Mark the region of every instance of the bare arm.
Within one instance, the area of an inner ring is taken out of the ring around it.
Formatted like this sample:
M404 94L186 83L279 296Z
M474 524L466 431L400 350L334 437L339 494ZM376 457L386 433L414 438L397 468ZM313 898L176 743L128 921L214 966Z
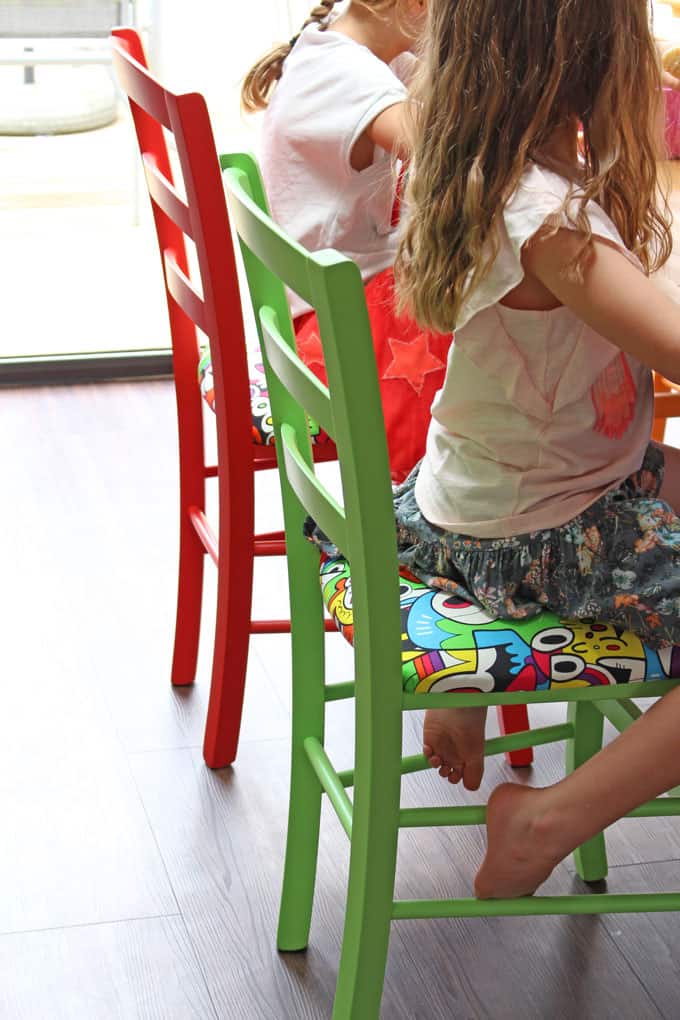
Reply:
M563 304L606 339L673 382L680 384L680 307L666 296L616 248L604 241L594 238L594 256L585 271L582 284L566 279L564 269L574 257L583 236L574 231L562 228L551 238L530 240L523 249L522 262L526 273L539 281Z
M374 144L393 154L403 160L408 158L409 152L407 145L406 115L407 103L399 102L381 112L366 129L367 134Z
M406 142L406 102L398 102L384 110L373 120L354 144L350 158L351 164L354 169L360 171L371 165L374 157L374 147L378 146L383 149L394 154L397 158L404 160L408 157L408 150Z

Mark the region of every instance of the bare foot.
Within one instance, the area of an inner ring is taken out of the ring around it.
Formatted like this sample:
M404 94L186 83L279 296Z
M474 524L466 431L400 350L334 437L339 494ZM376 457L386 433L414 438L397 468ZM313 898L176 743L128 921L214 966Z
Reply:
M555 866L568 851L559 846L558 829L552 824L551 816L544 811L546 791L508 783L497 787L490 796L487 808L487 852L475 880L475 894L479 899L510 898L531 895L548 877Z
M441 776L457 784L462 779L465 787L470 790L479 789L484 769L484 744L486 711L485 707L462 708L430 709L426 712L423 731L423 752L433 768L438 769Z

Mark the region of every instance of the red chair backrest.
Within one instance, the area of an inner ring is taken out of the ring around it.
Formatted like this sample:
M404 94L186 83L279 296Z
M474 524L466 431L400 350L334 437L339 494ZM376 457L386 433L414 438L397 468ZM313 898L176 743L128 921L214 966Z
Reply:
M219 463L227 463L227 459L252 458L251 418L246 349L237 271L220 168L206 102L200 94L174 94L149 73L140 37L133 29L117 28L112 33L113 65L119 83L129 100L154 218L163 269L172 335L173 366L178 406L180 445L202 435L202 404L197 375L199 350L195 326L205 334L210 344L215 390ZM163 128L174 136L186 201L175 186ZM184 236L191 238L196 247L201 294L190 278Z

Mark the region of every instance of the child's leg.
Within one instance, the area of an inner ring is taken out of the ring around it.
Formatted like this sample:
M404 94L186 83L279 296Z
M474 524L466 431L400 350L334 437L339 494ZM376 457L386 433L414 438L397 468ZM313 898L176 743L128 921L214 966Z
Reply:
M680 757L678 753L680 726L680 691L679 687L657 702L630 727L591 759L555 785L542 789L533 789L505 783L493 792L487 810L487 852L475 882L475 894L481 898L515 897L530 894L547 878L556 864L577 847L638 806L680 784Z
M472 790L479 789L484 769L484 747L486 707L472 708L431 709L426 711L423 732L423 752L433 768L438 768L441 776L457 784L462 778L465 788Z

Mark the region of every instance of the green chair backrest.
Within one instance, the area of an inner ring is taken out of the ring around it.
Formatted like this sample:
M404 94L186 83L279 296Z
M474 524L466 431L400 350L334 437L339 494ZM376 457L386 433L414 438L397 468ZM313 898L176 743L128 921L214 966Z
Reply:
M247 154L229 154L221 157L232 223L238 236L265 363L274 422L284 509L293 625L322 612L318 573L318 550L303 538L304 519L309 514L351 562L357 705L371 694L367 708L380 705L380 712L401 711L400 617L396 537L387 447L374 352L360 271L352 261L332 250L311 254L285 234L269 217L261 178L254 158ZM322 385L298 356L284 287L288 286L316 311L329 387ZM342 487L340 504L315 475L306 415L318 422L336 442Z

